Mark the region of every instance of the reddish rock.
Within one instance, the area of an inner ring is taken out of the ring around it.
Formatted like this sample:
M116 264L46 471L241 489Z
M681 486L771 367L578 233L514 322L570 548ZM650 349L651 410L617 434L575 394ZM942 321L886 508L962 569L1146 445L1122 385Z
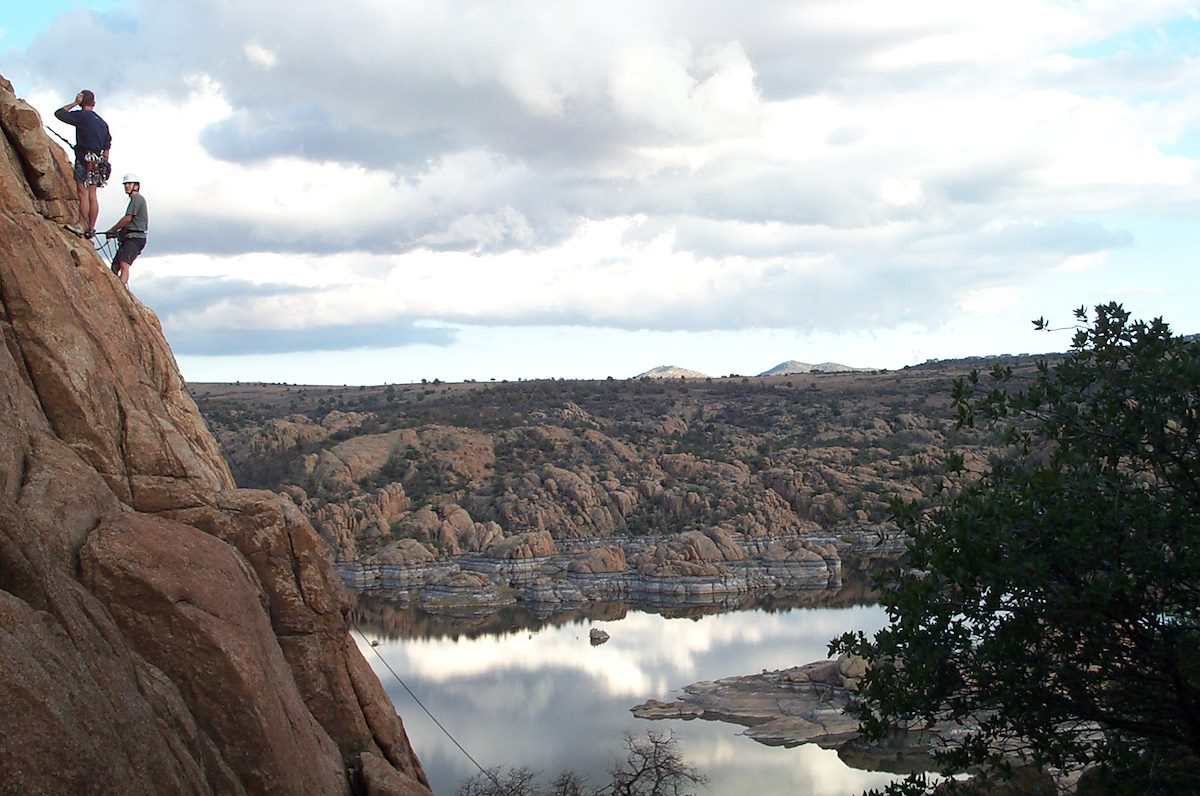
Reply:
M682 553L688 560L710 562L737 561L746 559L746 552L735 542L726 530L713 528L702 531L689 531L678 535L676 542L680 547Z
M726 571L718 565L704 560L699 557L697 549L684 542L673 541L655 545L637 556L631 563L631 567L641 574L660 578L685 577L710 577L722 574Z
M424 796L428 795L428 790L415 784L410 778L398 776L394 768L386 761L373 754L363 753L361 769L363 784L368 794L375 796Z
M46 136L41 117L31 105L15 96L11 83L0 76L0 122L6 135L15 147L12 156L0 159L0 165L6 172L0 182L0 206L21 212L33 211L58 223L72 223L78 218L78 203L71 204L71 195L65 195L61 188L71 179L71 165L62 149Z
M421 543L414 539L401 539L386 546L377 553L369 557L364 561L369 565L409 564L435 560L437 556Z
M623 548L615 545L606 545L587 550L570 561L566 567L569 572L584 574L597 574L622 572L629 568Z
M490 545L504 538L503 532L498 524L493 521L482 523L476 522L455 537L456 544L458 550L476 552L486 550Z
M223 758L250 793L340 794L347 790L339 751L304 703L264 610L267 600L253 571L235 548L193 527L131 512L104 524L91 535L79 554L84 583L110 610L125 639L178 687L202 729L223 752Z
M0 793L109 793L136 794L206 792L243 793L243 788L210 739L198 729L193 715L171 680L130 650L102 604L75 581L58 574L39 572L35 585L28 580L14 595L6 559L0 580L0 709L5 717L0 726ZM14 541L12 505L0 507L6 528L0 546L10 555Z
M51 793L325 793L348 794L365 751L374 772L370 792L428 793L427 784L392 704L348 635L345 605L324 544L291 502L269 493L240 490L189 394L155 316L117 281L89 244L61 230L78 212L66 158L45 136L38 115L0 78L0 392L0 740L0 794Z
M484 573L462 570L453 570L430 579L425 586L443 589L462 590L480 590L490 588L492 584L489 578Z
M345 616L348 606L327 545L292 503L266 491L232 490L214 495L214 505L178 511L175 515L230 543L242 552L266 589L271 622L307 706L341 748L366 748L392 761L399 769L418 779L424 779L395 710L368 712L367 705L391 704L375 678L362 678L355 668L362 658L347 634Z
M486 555L496 558L512 560L520 560L543 557L553 555L557 552L556 544L548 531L539 531L520 534L497 541L485 550Z

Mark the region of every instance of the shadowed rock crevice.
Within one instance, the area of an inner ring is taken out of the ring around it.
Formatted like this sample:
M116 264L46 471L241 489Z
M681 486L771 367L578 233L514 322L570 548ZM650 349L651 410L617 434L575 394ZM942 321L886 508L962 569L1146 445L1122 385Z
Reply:
M155 315L117 280L89 244L61 229L78 214L68 161L62 149L47 138L39 115L0 78L0 392L0 676L0 793L253 794L429 793L427 782L389 698L347 634L346 605L326 547L296 508L268 492L240 490L188 392Z

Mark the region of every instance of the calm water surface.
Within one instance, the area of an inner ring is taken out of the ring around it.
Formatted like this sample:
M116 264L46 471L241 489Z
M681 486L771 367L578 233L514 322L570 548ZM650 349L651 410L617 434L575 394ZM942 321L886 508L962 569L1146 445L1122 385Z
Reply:
M378 646L359 644L405 720L406 729L438 796L451 794L477 770L424 713L380 661L377 652L470 753L484 766L523 766L545 772L544 783L563 769L573 769L595 787L607 783L607 772L620 753L623 734L643 735L647 730L673 733L686 760L710 780L696 792L715 794L807 794L825 796L856 794L894 779L890 775L850 769L832 752L809 745L789 749L762 745L743 736L739 725L695 720L648 721L634 718L629 708L648 699L671 700L689 683L796 665L826 658L828 640L847 630L875 631L887 622L879 606L743 611L675 618L616 606L548 621L517 613L481 619L446 620L411 609L376 603L359 613L359 627ZM600 647L589 645L590 628L606 630L612 638Z

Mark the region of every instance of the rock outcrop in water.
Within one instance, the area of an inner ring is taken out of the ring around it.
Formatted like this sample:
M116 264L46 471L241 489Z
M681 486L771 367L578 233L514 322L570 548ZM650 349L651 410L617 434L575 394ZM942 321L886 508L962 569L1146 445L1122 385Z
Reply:
M843 657L838 659L815 662L785 670L731 677L687 685L676 700L667 703L651 699L631 709L635 716L645 719L704 719L730 722L746 726L745 735L767 745L793 746L811 742L830 748L838 748L857 735L858 720L844 712L865 670L865 662L859 659Z
M156 318L109 272L89 243L61 229L77 217L70 167L61 149L48 140L38 114L0 77L0 395L0 773L0 793L428 794L427 782L391 702L350 637L346 603L326 545L295 506L269 492L236 489L228 467L186 389Z

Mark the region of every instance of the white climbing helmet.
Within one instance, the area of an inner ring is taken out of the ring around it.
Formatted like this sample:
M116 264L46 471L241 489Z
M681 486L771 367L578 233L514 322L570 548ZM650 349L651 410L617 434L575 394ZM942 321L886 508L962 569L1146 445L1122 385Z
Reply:
M140 184L140 180L135 174L131 173L126 173L122 179L122 184L135 183Z

